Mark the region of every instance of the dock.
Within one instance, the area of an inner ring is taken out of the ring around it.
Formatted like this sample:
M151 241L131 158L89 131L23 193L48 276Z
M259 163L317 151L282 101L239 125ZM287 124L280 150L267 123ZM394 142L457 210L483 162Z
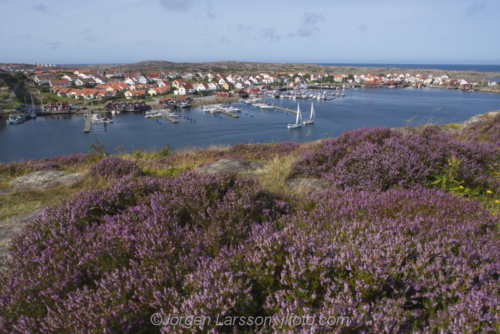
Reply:
M89 112L85 114L86 116L86 120L84 128L84 133L89 133L91 128L91 113Z
M234 118L239 118L239 116L233 113L227 112L229 111L221 110L220 109L220 113L221 113L225 114Z
M169 116L165 114L163 115L164 117L165 118L169 120L173 123L178 123L178 120L176 118Z
M279 107L275 107L275 109L276 109L288 112L295 113L296 115L297 111L297 110L288 109L288 108Z

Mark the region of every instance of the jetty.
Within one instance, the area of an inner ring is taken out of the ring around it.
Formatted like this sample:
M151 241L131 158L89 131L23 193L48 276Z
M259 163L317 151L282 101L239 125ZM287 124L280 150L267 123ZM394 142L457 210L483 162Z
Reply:
M221 109L220 111L219 109L219 112L225 114L234 118L239 118L239 116L233 113Z
M297 113L297 110L294 110L282 107L275 107L275 109L276 109L284 111L293 113Z
M84 133L89 133L91 128L91 113L89 112L85 114L85 120Z
M166 114L162 115L167 119L173 123L178 123L178 120L175 118Z

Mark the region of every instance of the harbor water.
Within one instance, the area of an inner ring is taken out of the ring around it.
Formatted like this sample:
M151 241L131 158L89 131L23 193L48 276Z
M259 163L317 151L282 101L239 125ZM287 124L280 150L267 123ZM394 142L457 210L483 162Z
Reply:
M0 123L0 162L4 163L12 161L47 158L60 155L89 152L91 144L95 143L97 137L110 154L118 150L129 152L138 149L148 150L169 145L174 149L187 146L206 147L212 144L232 145L238 143L258 143L292 141L301 143L322 138L339 136L343 131L363 127L385 126L390 127L427 124L441 124L461 122L477 114L500 109L500 94L429 88L419 89L377 89L361 88L345 90L346 96L327 101L264 98L264 101L283 107L295 110L299 104L304 119L308 118L312 103L314 103L316 118L314 125L305 125L297 129L287 129L287 124L295 122L295 114L283 111L259 109L240 103L233 103L234 106L242 109L238 119L222 114L205 113L199 108L184 109L179 112L180 116L177 125L165 119L145 118L143 114L125 113L106 116L113 118L113 125L93 124L90 133L83 133L85 119L83 115L64 115L39 117L21 124L7 124L3 119Z

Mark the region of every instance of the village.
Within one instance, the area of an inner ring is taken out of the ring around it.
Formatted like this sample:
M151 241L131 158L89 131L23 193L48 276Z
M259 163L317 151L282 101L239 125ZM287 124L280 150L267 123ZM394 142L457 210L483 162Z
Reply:
M177 106L192 97L203 96L229 97L233 96L246 97L250 94L266 90L332 87L332 85L375 88L384 87L390 88L407 87L422 88L426 86L467 90L473 90L477 85L486 86L497 86L497 81L472 82L458 78L451 78L448 74L436 75L427 75L404 73L366 74L336 74L324 72L310 73L305 71L250 74L241 74L206 72L150 71L146 73L139 71L124 72L118 69L107 70L97 69L75 69L59 68L53 65L2 64L0 70L21 73L38 88L38 93L44 95L37 98L42 106L41 111L48 113L64 113L76 109L81 109L83 105L100 105L107 109L143 111L149 107L146 102L153 102L159 105Z

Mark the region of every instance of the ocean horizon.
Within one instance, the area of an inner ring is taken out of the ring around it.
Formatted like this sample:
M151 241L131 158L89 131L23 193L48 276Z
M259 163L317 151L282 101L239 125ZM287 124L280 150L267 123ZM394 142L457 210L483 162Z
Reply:
M432 70L455 71L462 71L485 72L500 72L500 64L409 64L387 63L310 63L315 65L334 66L341 66L364 67L392 68L409 69L428 69Z

